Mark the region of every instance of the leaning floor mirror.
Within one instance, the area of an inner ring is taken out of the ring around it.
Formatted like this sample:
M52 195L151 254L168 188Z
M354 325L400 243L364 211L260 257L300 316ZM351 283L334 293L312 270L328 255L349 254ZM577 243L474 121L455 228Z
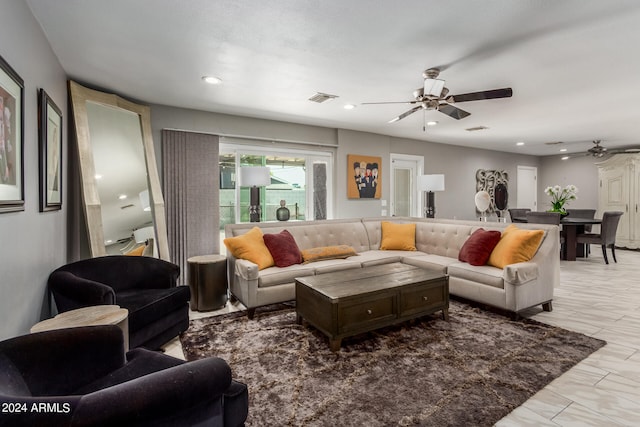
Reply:
M90 251L93 257L120 254L143 255L169 260L169 254L164 204L154 150L151 128L149 107L131 102L119 96L87 88L73 81L69 81L69 90L74 118L79 160L81 187Z

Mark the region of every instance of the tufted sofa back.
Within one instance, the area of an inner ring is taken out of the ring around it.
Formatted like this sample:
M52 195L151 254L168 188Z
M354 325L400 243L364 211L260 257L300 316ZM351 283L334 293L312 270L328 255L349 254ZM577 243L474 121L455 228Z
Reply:
M370 246L368 234L360 218L352 219L327 220L319 221L298 221L271 223L253 223L229 224L225 226L225 237L232 237L244 234L256 225L265 233L278 233L286 228L294 238L298 247L302 250L317 247L339 245L348 245L353 247L356 252L361 252L369 250Z

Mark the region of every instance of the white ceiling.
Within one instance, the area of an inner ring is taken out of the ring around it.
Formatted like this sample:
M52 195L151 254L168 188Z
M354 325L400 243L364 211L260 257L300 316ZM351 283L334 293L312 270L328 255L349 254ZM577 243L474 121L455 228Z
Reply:
M582 152L592 146L591 140L601 139L605 148L639 146L640 56L637 51L640 40L640 2L633 0L401 0L188 0L27 0L66 72L74 79L108 89L144 102L301 123L374 132L394 136L536 155L558 154L560 146L544 144L562 140L570 152ZM424 118L440 122L423 133L423 113L417 113L395 124L386 123L413 105L359 105L364 102L412 100L411 92L422 84L422 70L439 65L451 95L505 87L513 88L513 98L462 103L456 105L472 114L459 122L437 111L427 111ZM307 100L318 91L340 96L334 101L317 104ZM225 82L218 86L207 85L200 79L204 75L216 75ZM464 129L483 125L489 129L470 133ZM346 102L358 105L350 112L342 108ZM525 146L516 147L516 141L525 141Z

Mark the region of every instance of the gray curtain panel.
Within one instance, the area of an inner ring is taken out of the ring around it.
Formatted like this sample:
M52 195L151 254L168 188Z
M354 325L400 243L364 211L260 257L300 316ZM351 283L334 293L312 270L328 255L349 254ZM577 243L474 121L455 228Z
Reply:
M219 254L219 137L216 135L163 129L162 134L162 171L170 256L172 261L181 267L180 284L187 284L187 259L196 255Z

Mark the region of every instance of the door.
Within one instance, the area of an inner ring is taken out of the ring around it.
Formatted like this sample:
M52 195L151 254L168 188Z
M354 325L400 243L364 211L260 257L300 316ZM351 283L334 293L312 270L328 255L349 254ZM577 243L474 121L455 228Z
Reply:
M420 195L417 186L417 177L422 174L423 164L423 158L420 156L416 156L396 154L391 154L390 195L390 214L393 216L412 216L417 217L421 216L420 211Z
M606 211L621 211L625 213L621 218L618 227L616 237L617 241L626 241L632 239L630 226L629 203L629 196L630 192L629 187L629 166L625 165L620 167L601 169L600 172L599 215Z
M509 206L512 208L528 208L534 211L538 211L537 202L537 168L528 166L517 166L517 201L516 206Z

